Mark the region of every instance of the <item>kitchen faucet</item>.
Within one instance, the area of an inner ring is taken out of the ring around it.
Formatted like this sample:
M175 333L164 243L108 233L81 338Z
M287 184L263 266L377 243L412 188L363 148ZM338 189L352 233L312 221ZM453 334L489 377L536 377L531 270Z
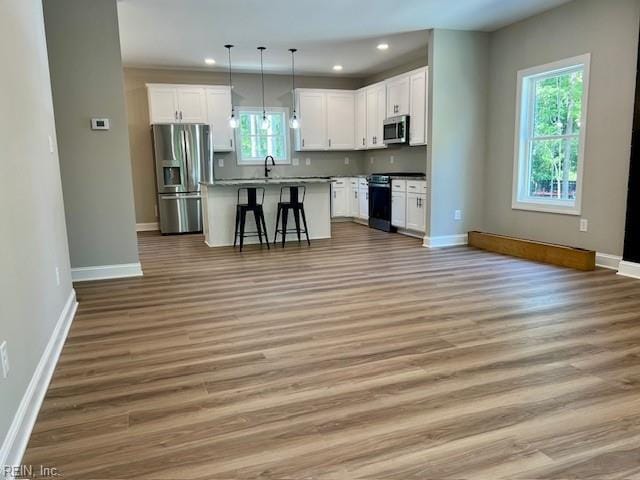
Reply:
M265 168L265 178L268 178L269 174L269 172L273 169L269 169L267 166L268 164L268 160L271 159L272 164L275 168L275 161L273 156L269 155L268 154L265 158L265 164L264 162Z

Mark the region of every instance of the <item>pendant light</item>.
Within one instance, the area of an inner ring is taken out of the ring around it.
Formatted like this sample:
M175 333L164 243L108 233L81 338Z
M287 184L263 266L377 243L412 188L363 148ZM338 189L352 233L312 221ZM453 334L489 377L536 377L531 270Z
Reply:
M291 52L292 72L292 88L293 108L292 115L289 121L289 125L291 129L298 129L300 126L299 120L297 116L296 106L295 83L295 68L294 55L297 50L298 49L292 48L288 50Z
M232 129L236 129L239 125L239 120L235 114L235 109L233 103L233 88L232 77L231 54L231 49L235 45L228 44L224 46L228 51L229 67L229 86L231 90L230 96L231 100L231 114L229 118L229 125Z
M264 78L263 57L263 53L266 47L256 47L260 52L261 77L262 96L263 114L261 124L261 129L265 130L269 128L270 123L266 114L265 99Z

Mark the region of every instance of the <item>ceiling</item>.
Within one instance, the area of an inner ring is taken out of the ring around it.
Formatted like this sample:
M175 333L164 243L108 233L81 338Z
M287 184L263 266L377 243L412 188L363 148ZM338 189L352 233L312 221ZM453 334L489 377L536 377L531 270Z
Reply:
M296 68L299 73L327 75L366 76L388 69L426 55L427 28L491 31L564 3L570 0L403 0L394 2L387 0L118 0L118 5L123 62L128 66L163 67L218 70L227 68L227 53L223 46L227 43L235 44L232 54L233 70L257 72L260 64L257 46L267 46L264 58L265 72L285 73L290 70L289 48L297 47ZM375 46L382 42L390 44L387 51L378 51ZM213 58L217 63L212 66L204 65L204 58ZM344 66L341 73L332 72L332 67L337 64Z

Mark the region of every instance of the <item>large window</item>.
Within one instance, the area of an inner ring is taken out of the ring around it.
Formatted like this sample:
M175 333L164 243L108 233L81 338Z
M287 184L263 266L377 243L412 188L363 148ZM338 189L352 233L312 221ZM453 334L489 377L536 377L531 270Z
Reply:
M287 126L288 110L272 108L267 110L266 114L270 124L265 130L261 126L263 113L261 109L255 108L239 108L240 125L237 131L238 138L237 143L240 147L237 158L239 164L252 164L263 163L266 156L271 154L277 163L290 164L289 153L289 130Z
M580 215L582 181L590 55L581 56L518 72L518 101L513 198L513 208Z

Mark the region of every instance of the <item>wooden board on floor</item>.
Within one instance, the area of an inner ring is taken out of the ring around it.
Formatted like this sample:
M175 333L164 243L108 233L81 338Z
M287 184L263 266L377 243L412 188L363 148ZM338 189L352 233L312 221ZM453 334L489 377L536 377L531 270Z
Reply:
M586 271L591 271L595 269L595 261L596 253L593 251L560 245L540 242L501 235L473 231L468 234L469 246L524 259Z

